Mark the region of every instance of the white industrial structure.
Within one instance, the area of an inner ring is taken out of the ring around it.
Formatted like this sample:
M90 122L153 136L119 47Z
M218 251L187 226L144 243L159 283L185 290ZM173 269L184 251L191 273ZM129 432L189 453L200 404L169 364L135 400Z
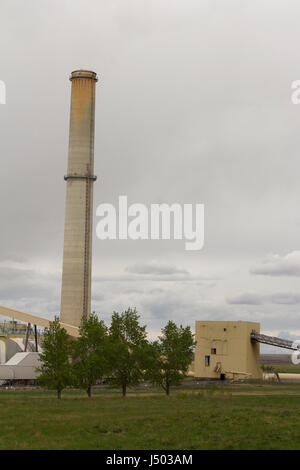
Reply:
M36 379L38 374L36 370L40 366L39 356L39 352L19 352L14 355L11 359L4 364L0 366L0 380L8 381L15 380L32 380Z

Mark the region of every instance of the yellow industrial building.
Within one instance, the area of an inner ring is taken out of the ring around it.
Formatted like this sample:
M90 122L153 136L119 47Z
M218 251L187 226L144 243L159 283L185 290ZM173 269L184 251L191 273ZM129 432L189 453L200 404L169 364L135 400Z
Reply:
M196 321L195 336L196 343L193 370L194 378L227 379L262 379L262 371L260 365L260 347L259 343L251 340L251 332L255 331L260 334L260 324L254 322L234 321Z

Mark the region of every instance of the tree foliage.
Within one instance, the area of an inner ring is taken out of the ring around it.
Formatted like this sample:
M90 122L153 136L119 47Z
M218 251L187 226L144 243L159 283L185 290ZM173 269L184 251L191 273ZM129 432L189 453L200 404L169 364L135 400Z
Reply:
M69 338L65 329L60 326L59 319L57 316L54 321L50 322L49 328L45 328L45 330L42 345L42 352L40 355L41 367L37 369L40 373L38 380L40 384L50 389L56 389L58 399L60 399L62 390L67 386L71 384L71 365L69 360L71 349L71 343Z
M128 308L124 313L113 312L111 323L109 328L93 314L87 319L83 319L80 329L80 334L77 340L71 341L65 329L61 327L57 317L45 330L40 358L41 366L37 369L40 373L38 380L40 384L52 389L56 389L58 398L61 398L61 392L67 385L74 385L85 389L90 398L92 386L100 379L105 378L106 382L114 386L122 387L122 396L126 396L127 387L136 385L142 380L146 379L162 387L169 396L171 386L179 385L184 378L192 361L195 342L190 327L177 326L174 322L170 321L162 330L162 334L157 341L150 343L147 339L146 327L139 324L140 317L135 309Z
M107 352L107 342L108 330L103 321L100 321L96 315L92 314L88 319L83 318L80 328L80 336L74 344L73 357L73 378L74 384L86 390L89 397L91 396L91 387L108 371Z
M111 325L109 329L109 344L108 353L111 372L107 381L113 385L122 387L122 393L124 397L128 386L137 385L143 377L145 357L147 347L146 330L146 326L139 325L139 316L136 309L128 309L121 314L114 312L112 318Z
M163 388L168 396L169 395L171 386L180 384L185 377L192 360L195 343L191 330L189 326L184 328L182 326L178 327L174 322L170 321L162 330L162 336L158 336L158 341L154 341L151 346L150 354L148 355L147 376L153 383L157 384Z

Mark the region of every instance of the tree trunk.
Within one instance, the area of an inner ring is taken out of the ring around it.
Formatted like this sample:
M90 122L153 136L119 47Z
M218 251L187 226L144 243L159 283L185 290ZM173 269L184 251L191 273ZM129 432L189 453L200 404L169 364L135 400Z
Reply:
M166 385L166 395L169 396L170 394L170 387L168 383Z
M57 398L60 399L61 399L61 391L59 388L57 391Z
M87 394L90 399L91 397L91 386L89 385L87 389Z
M125 397L126 395L126 384L122 384L122 396Z

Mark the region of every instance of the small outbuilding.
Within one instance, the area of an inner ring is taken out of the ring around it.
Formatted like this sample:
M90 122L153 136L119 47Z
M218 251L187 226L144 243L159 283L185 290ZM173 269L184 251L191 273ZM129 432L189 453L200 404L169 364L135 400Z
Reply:
M194 378L225 379L262 379L262 372L260 364L260 343L251 340L251 333L254 329L258 334L260 331L260 323L253 322L233 321L196 321L196 327L195 338L196 342L194 364Z

